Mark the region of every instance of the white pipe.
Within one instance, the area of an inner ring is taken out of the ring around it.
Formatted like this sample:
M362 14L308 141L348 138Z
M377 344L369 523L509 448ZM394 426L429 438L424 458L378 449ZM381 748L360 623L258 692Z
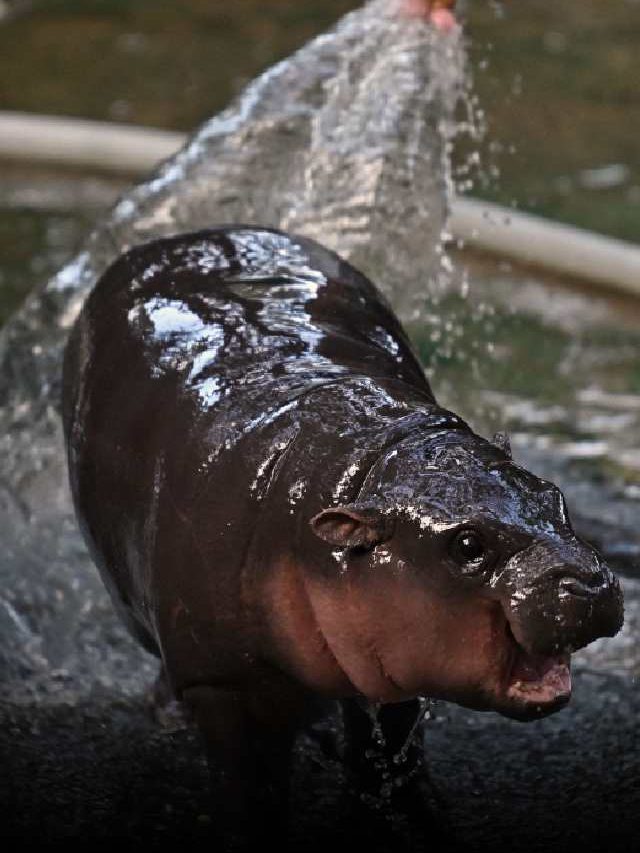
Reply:
M640 297L640 246L531 215L513 211L495 204L462 198L453 201L448 227L453 237L460 240L468 247L507 256L522 262L551 270L586 281L608 285Z
M150 128L112 123L8 112L0 113L0 158L86 168L119 173L136 173L148 171L160 161L174 154L186 140L186 134Z
M448 228L452 237L471 247L508 257L586 281L603 284L640 297L640 247L632 244L501 207L497 205L464 198L457 198L452 201ZM174 154L186 142L187 134L163 130L110 123L6 112L0 114L0 158L78 167L129 174L147 171Z

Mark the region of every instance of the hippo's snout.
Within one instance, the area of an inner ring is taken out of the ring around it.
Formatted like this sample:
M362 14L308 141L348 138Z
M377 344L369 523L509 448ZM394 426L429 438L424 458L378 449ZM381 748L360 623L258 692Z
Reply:
M500 578L502 608L507 621L506 633L511 655L505 683L506 704L501 712L521 720L533 719L557 710L569 701L571 694L570 658L572 653L600 637L616 635L623 623L623 597L618 581L590 547L573 537L564 541L550 537L545 541L538 541L516 554L508 561Z
M613 636L620 630L623 622L623 596L617 579L591 548L575 538L567 543L539 542L512 558L505 574L508 596L505 609L514 635L519 644L532 653L547 655L576 651L600 637Z
M574 651L601 637L614 636L621 628L623 621L623 595L617 580L608 572L599 578L567 575L561 578L558 584L559 610L556 620L563 629L556 641L560 648L564 638L564 650Z

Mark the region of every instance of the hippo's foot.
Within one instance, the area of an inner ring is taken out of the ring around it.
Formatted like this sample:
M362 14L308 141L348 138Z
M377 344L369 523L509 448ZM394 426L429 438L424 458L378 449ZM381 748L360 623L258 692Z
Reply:
M430 779L424 760L421 718L424 709L418 701L382 706L373 711L352 699L343 703L346 748L345 753L351 800L348 812L349 834L355 836L387 834L393 836L395 847L403 843L406 850L425 849L453 849L451 836L444 821L442 800Z

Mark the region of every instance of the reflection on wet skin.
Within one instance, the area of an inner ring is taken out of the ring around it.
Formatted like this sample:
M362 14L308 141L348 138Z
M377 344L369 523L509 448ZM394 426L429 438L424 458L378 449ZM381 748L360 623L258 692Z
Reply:
M301 244L279 233L238 229L207 240L204 236L187 245L176 244L135 276L130 289L136 297L128 313L129 321L150 347L149 371L156 377L163 371L177 372L183 379L185 390L195 389L204 408L216 405L236 387L242 387L244 394L264 394L267 386L273 392L288 388L292 400L309 387L355 373L350 366L363 357L375 372L376 361L383 367L394 361L396 378L401 381L416 375L416 365L406 360L406 339L398 326L396 337L382 326L375 312L369 316L363 306L364 298L346 283L332 282L317 268ZM201 284L198 289L191 289L186 277L192 272L212 277L211 287ZM338 272L340 261L326 252L323 261ZM236 372L233 368L234 354L240 359ZM162 282L162 295L154 291L158 282ZM346 308L348 326L344 329ZM253 356L248 364L246 354Z

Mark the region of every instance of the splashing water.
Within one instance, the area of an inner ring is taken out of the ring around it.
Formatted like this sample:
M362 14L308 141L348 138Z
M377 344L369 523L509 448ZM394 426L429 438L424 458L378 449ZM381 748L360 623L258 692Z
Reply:
M380 703L372 703L367 706L367 713L369 714L372 724L372 740L376 747L383 749L386 745L386 741L379 717L381 707Z
M81 253L31 299L1 333L0 354L1 439L3 451L0 512L3 540L0 634L3 676L15 701L72 701L100 689L132 692L150 678L156 664L134 645L118 622L77 531L68 493L59 411L61 356L67 334L93 284L116 256L132 245L160 236L232 222L279 227L309 235L351 260L377 282L405 315L418 308L428 285L436 289L443 270L440 237L445 222L447 189L451 187L450 144L458 128L455 111L467 92L463 44L459 30L443 35L427 24L400 16L396 0L373 0L253 82L230 109L206 123L180 153L162 166L152 178L125 195L89 238Z
M426 722L434 718L434 702L426 697L418 697L419 709L414 724L408 733L405 742L397 753L392 757L393 764L400 765L406 762L408 751L415 738L420 734L421 726Z

